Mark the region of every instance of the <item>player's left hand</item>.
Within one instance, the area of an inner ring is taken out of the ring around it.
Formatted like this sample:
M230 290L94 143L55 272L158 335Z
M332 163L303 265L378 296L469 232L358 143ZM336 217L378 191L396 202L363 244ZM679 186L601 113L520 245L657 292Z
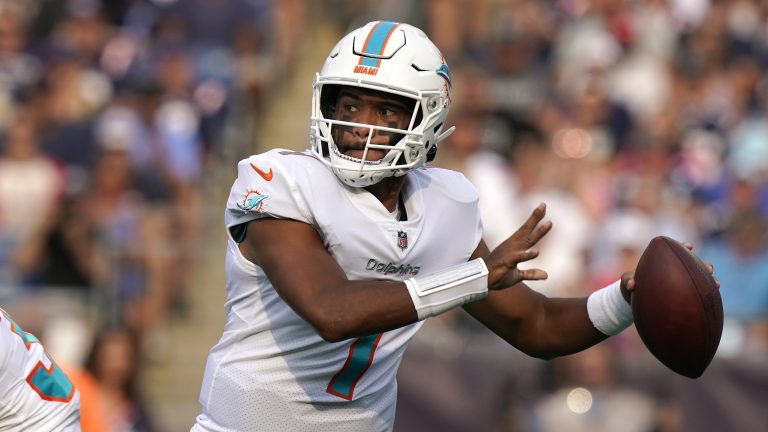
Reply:
M552 221L542 221L546 214L546 205L542 203L533 210L529 217L518 230L499 245L484 259L489 271L488 285L490 290L498 290L513 286L520 282L528 280L542 280L549 277L544 270L536 268L522 269L518 268L518 264L528 261L537 257L539 252L534 246L552 229Z
M627 302L631 304L631 293L635 290L636 286L633 272L627 272L622 275L621 280L621 291L624 298ZM713 275L714 269L713 265L710 263L705 263L705 266L708 272ZM688 242L683 242L682 245L692 252L693 250L693 245ZM714 277L716 285L719 290L720 284L716 277L715 279Z

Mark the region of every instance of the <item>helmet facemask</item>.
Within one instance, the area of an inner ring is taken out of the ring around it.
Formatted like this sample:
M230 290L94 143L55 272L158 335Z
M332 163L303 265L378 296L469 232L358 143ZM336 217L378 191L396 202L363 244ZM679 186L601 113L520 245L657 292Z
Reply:
M322 157L329 161L335 173L349 186L363 187L368 186L390 176L402 176L409 170L421 164L428 150L423 143L424 133L420 130L423 126L423 109L418 99L400 94L394 94L408 105L410 112L410 119L403 129L335 119L334 111L337 95L340 89L339 84L319 84L317 89L320 99L320 117L313 117L313 140L319 141ZM344 133L352 133L351 128L368 129L363 155L358 158L342 153L340 140ZM387 135L391 138L387 144L376 144L372 142L375 136ZM371 150L384 151L384 156L375 160L368 160ZM380 89L375 91L381 93Z
M360 76L356 65L362 58L371 59L353 48L356 40L372 23L343 38L326 61L322 71L317 75L313 88L311 139L313 153L322 161L328 165L342 182L352 187L366 187L376 183L387 177L404 175L410 170L421 166L435 156L435 144L452 132L453 128L440 134L450 104L449 78L440 73L447 73L447 68L437 50L419 29L400 23L398 29L402 34L399 47L387 57L382 56L378 59L381 70L369 79ZM408 125L403 129L350 122L337 119L332 108L335 104L338 92L344 86L369 90L407 100L412 109ZM367 128L369 132L362 155L358 158L343 154L340 149L338 140L344 128ZM375 134L391 134L388 145L375 144L371 142ZM377 160L365 160L373 149L383 151L385 155Z

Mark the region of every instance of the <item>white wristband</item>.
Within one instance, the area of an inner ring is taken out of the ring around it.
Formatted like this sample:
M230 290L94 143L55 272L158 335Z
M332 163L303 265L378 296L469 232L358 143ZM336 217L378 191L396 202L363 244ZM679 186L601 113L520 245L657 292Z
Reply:
M488 291L488 270L483 260L479 258L474 260L451 267L440 272L423 277L415 278L410 278L404 281L406 285L420 320L440 314L461 305L484 298Z
M623 297L620 286L621 282L620 280L608 286L594 292L588 297L587 306L588 315L594 327L603 333L610 336L618 334L633 323L632 309L628 302Z

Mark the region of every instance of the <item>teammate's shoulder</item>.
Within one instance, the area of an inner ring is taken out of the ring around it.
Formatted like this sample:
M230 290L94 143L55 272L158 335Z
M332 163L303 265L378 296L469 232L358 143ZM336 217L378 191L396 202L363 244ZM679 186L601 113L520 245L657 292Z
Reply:
M476 188L466 177L463 173L445 168L426 166L413 171L413 174L425 180L427 187L434 191L450 196L459 201L477 201L478 195Z

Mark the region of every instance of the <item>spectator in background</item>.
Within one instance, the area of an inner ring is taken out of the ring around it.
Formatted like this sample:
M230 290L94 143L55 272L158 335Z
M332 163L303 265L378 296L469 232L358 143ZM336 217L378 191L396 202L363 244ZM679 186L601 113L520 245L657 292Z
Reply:
M91 240L96 246L97 255L105 261L104 273L95 275L99 286L111 294L112 301L116 301L122 322L132 329L140 332L151 329L164 319L168 298L168 278L172 276L166 270L172 267L169 262L168 213L162 209L149 206L144 196L134 186L131 159L122 148L104 148L97 161L89 186L81 198L82 211L93 231Z
M18 96L35 85L42 75L43 71L43 65L40 59L24 50L26 46L29 14L21 2L9 2L5 1L0 8L0 132L12 121Z
M88 68L70 52L56 52L47 64L48 68L44 80L39 83L36 96L40 98L39 102L42 139L41 146L44 152L63 165L72 181L80 180L80 187L93 165L97 148L92 132L92 118L112 96L111 86L100 73Z
M43 286L76 290L80 291L86 294L93 294L92 290L99 274L103 274L105 265L104 258L97 253L97 249L93 237L93 228L84 214L81 200L75 196L65 196L52 222L50 229L46 234L45 242L40 258L40 282Z
M0 154L0 283L30 284L39 281L38 266L47 233L59 209L61 196L64 189L64 178L61 171L52 160L40 152L38 145L37 127L32 118L20 112L9 126L4 139L4 153Z
M106 328L96 335L85 363L88 379L92 379L88 397L82 400L82 410L89 415L90 427L99 427L105 429L90 429L83 423L83 432L153 432L155 428L138 387L138 375L141 368L140 341L136 333L124 327Z
M156 129L157 112L162 100L162 89L156 82L139 82L118 93L100 113L95 120L94 129L95 140L100 147L120 149L128 155L134 176L132 180L139 191L151 202L170 206L173 199L173 195L170 176L164 160L161 140Z
M725 354L736 354L742 351L748 346L757 344L765 346L767 341L765 331L760 329L765 326L768 315L768 245L768 226L764 215L755 209L745 209L734 214L723 239L707 242L702 249L701 257L711 262L717 267L718 277L721 282L721 292L726 323L726 331L724 335L724 348L731 351ZM749 336L756 336L759 340L748 340ZM756 331L748 330L754 325Z

